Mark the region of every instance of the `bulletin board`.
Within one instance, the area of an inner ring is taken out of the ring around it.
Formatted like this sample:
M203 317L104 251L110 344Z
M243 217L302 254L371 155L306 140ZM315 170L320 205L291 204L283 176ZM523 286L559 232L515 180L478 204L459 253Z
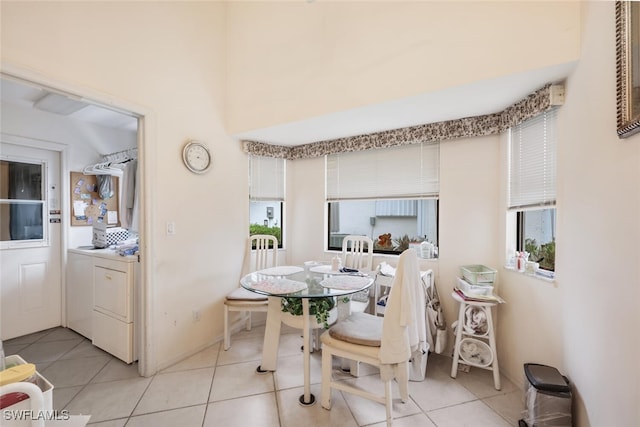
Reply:
M84 175L83 172L70 172L71 210L71 226L92 226L96 223L105 222L109 225L119 226L119 211L118 207L119 193L119 178L115 176L110 176L112 180L111 190L114 192L111 198L102 199L99 194L96 175Z

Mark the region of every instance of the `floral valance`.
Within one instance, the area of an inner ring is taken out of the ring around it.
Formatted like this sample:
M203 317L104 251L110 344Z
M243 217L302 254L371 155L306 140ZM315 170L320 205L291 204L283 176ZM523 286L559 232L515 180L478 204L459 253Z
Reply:
M558 86L549 84L501 112L497 113L427 124L329 140L293 146L282 146L253 141L243 141L244 149L247 153L259 156L285 158L290 160L315 157L344 152L359 151L376 148L385 148L407 144L420 143L436 143L442 141L462 138L483 136L501 133L510 127L522 122L554 106L552 90L558 90Z

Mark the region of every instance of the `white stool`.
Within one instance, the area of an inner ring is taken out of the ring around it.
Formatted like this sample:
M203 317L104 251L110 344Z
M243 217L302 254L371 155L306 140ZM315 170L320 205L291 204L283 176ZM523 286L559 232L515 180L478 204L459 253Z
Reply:
M463 363L471 366L493 371L494 385L496 390L500 390L501 386L492 313L492 309L498 302L486 302L470 301L462 299L456 292L452 292L453 299L459 302L459 314L457 322L451 377L456 378L459 363L461 358ZM465 324L468 316L465 314L469 311L478 314L483 313L486 317L486 330L480 329L473 329L473 327Z

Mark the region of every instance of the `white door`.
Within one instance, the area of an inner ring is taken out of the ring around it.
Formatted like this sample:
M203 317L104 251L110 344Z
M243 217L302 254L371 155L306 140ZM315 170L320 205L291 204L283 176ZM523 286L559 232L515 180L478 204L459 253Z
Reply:
M0 334L0 338L4 340L61 325L61 238L60 185L60 152L0 142Z

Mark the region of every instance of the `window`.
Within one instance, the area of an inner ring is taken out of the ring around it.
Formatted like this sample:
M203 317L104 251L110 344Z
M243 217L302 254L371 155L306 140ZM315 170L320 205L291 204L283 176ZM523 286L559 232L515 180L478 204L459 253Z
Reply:
M516 215L516 227L514 239L516 251L526 251L529 255L528 261L538 262L542 270L555 272L556 200L556 127L557 109L552 109L511 128L509 138L509 211Z
M374 242L374 252L397 254L414 245L423 258L437 257L438 225L439 160L439 144L420 143L388 148L328 155L326 159L326 174L328 213L328 227L327 246L329 250L340 250L345 236L351 234L369 236Z
M249 156L250 208L250 235L259 234L273 235L278 239L279 247L283 248L283 220L285 185L285 160L280 158Z
M555 240L556 208L550 209L539 209L528 211L521 211L517 212L517 222L519 230L517 234L517 244L518 250L529 253L529 261L539 262L539 268L550 271L555 271Z
M45 237L44 233L45 203L43 185L44 163L32 163L3 160L0 163L0 220L0 240L4 242L9 241L43 241Z

